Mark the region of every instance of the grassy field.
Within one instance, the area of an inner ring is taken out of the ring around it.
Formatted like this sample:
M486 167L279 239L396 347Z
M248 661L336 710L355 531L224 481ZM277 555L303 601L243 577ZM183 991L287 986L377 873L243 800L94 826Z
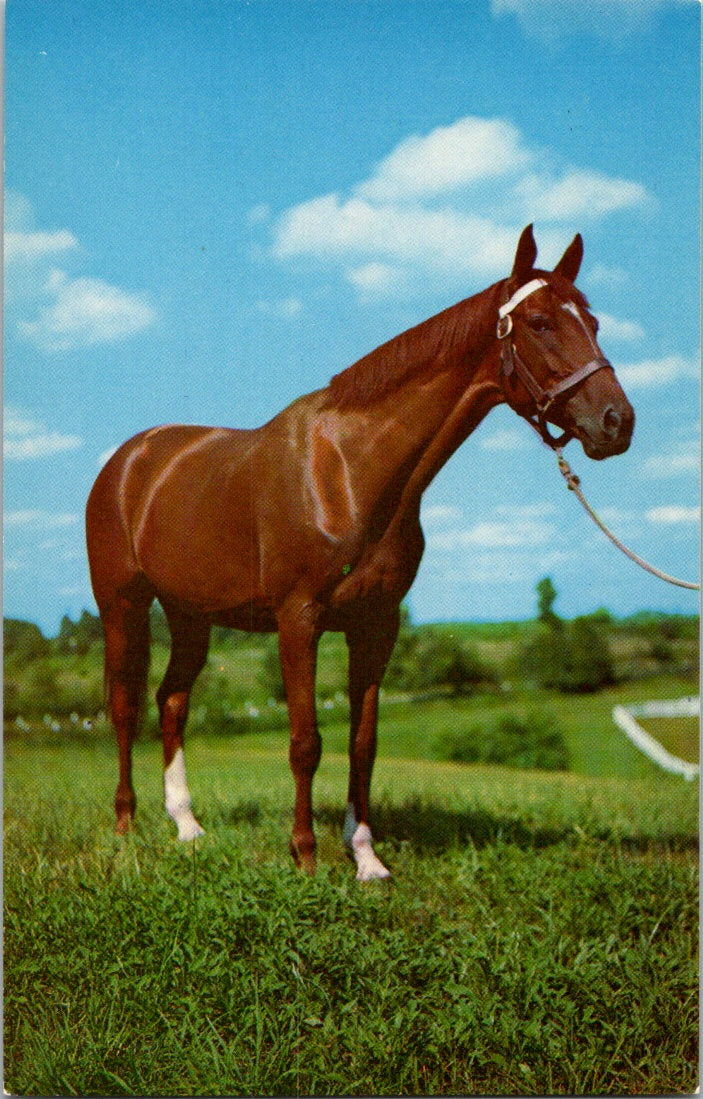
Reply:
M674 717L638 718L638 723L652 736L657 740L671 753L679 758L689 762L699 763L700 755L700 725L698 717Z
M609 716L614 703L692 693L672 677L583 698L539 697L565 730L573 771L553 773L450 764L433 757L443 728L471 727L487 712L534 705L519 695L417 703L387 700L382 709L381 752L374 783L379 854L393 868L393 884L359 885L340 844L346 768L343 708L324 713L325 755L314 786L320 869L313 880L296 873L286 852L293 796L283 732L272 730L230 737L199 734L188 743L189 782L207 835L195 844L179 845L163 813L160 746L145 736L134 749L139 828L125 840L113 837L111 804L116 777L115 747L101 731L52 734L42 727L7 737L5 751L5 1089L20 1094L690 1094L698 1083L697 790L658 771L617 732Z

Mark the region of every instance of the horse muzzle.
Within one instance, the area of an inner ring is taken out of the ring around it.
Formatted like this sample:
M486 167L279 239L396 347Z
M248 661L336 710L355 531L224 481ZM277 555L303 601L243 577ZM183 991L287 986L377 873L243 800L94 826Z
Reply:
M623 453L628 449L634 428L635 416L631 405L624 396L619 400L614 400L606 404L602 411L595 413L591 411L580 415L574 410L573 420L569 425L569 432L581 442L585 454L591 459L600 460Z

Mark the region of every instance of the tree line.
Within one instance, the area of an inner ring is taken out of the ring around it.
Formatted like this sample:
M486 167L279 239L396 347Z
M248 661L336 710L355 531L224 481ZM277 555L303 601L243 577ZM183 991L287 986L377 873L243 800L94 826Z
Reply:
M463 696L482 691L500 691L507 678L525 685L568 693L595 692L621 679L665 672L694 673L697 666L698 619L694 616L668 615L645 612L618 621L605 609L567 621L556 612L557 591L550 577L543 577L536 586L536 615L532 622L505 624L501 660L489 659L490 647L481 643L480 627L414 625L406 606L402 608L400 633L383 682L386 690L418 696ZM102 681L98 670L102 657L102 628L99 618L85 609L75 621L65 614L55 638L47 638L35 623L14 619L4 620L5 684L6 717L34 705L66 711L102 705ZM257 664L259 694L282 703L285 697L275 637L253 639L250 634L214 627L212 637L212 652L231 646L256 646L261 650ZM151 612L151 636L156 645L170 645L169 627L161 607L155 603ZM200 693L231 695L234 685L223 685L222 676L209 676L207 671L201 676ZM633 654L625 661L621 656L625 637ZM341 687L346 679L341 664L337 678Z

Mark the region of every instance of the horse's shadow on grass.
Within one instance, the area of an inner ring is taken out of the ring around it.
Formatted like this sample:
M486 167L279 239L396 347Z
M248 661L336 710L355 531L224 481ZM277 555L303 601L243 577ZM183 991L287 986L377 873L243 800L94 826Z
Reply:
M482 810L456 812L431 802L425 802L411 798L400 804L382 804L374 808L372 821L375 839L396 845L409 844L415 851L437 853L453 847L470 845L480 847L502 841L525 847L543 847L562 841L569 833L569 829L530 828L516 819L495 816ZM271 812L271 808L253 800L241 800L232 805L218 808L217 817L226 826L237 827L243 825L258 827ZM314 809L315 824L341 833L344 814L340 806L323 804ZM292 814L291 806L273 811L284 831L289 825Z
M540 850L562 843L582 842L583 838L614 845L626 853L637 854L669 851L681 852L698 850L698 837L684 831L672 831L665 834L623 834L609 827L585 828L576 827L572 821L549 825L527 822L514 816L495 814L479 808L471 810L453 810L439 804L411 798L398 805L381 803L373 814L374 833L378 839L398 844L405 841L417 852L438 853L457 847L472 846L477 849L500 844L508 844L524 850ZM324 806L319 816L324 819Z
M399 804L382 803L373 809L372 820L375 839L395 845L408 844L419 853L439 853L455 847L471 846L479 848L501 842L510 843L522 848L543 848L563 841L572 830L565 828L531 827L514 818L498 816L481 809L456 811L434 802L411 798ZM323 805L315 815L321 823L333 825L340 821L340 811Z
M615 844L622 850L633 854L667 850L678 852L698 850L698 838L684 831L657 835L623 835L612 829L602 828L584 830L566 822L550 826L530 823L508 815L498 815L479 808L471 810L454 810L435 802L410 798L398 804L382 802L373 809L372 824L375 838L396 847L407 844L418 854L438 854L454 848L471 847L478 849L499 844L509 844L525 850L538 850L562 843L580 841L586 836L593 841ZM217 816L225 824L230 826L247 825L257 828L270 814L270 808L254 800L242 800L220 811ZM339 806L322 803L314 813L316 824L342 833L343 813ZM288 807L276 811L282 830L289 827L292 810Z

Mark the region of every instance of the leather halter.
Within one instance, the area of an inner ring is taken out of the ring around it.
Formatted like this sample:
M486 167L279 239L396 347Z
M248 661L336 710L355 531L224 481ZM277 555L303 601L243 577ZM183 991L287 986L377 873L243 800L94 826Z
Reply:
M548 284L543 278L536 278L518 289L506 303L500 307L496 333L498 339L502 342L501 355L502 373L508 379L514 372L535 401L536 413L524 416L540 435L544 442L552 448L565 445L573 436L568 430L557 438L551 435L547 423L547 414L552 404L565 393L579 385L592 374L604 368L612 368L612 364L602 356L594 358L545 389L534 376L518 353L513 341L507 338L513 330L512 310L529 295Z

